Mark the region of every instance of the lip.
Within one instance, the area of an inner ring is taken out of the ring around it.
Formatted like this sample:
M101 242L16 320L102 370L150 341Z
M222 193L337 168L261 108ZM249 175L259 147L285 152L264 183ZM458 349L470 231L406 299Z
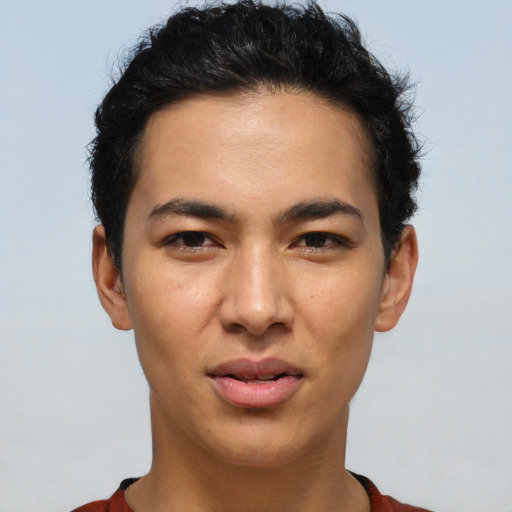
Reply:
M262 408L275 407L290 398L298 389L302 383L303 374L299 369L283 360L275 358L268 358L258 361L254 361L247 359L237 359L225 362L213 369L208 375L211 380L214 389L222 399L235 406L249 408ZM278 376L277 380L259 380L270 375Z

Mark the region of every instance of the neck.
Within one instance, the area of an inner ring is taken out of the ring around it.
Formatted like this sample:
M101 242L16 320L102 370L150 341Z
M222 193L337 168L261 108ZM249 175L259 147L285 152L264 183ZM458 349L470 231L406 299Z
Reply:
M284 463L255 467L222 460L195 443L182 432L173 431L172 435L168 435L168 425L161 417L158 404L152 398L151 403L153 442L153 462L150 472L126 491L127 500L135 512L185 511L212 512L282 512L322 512L369 511L368 497L360 485L344 468L348 410L344 412L344 421L340 421L341 427L301 455Z

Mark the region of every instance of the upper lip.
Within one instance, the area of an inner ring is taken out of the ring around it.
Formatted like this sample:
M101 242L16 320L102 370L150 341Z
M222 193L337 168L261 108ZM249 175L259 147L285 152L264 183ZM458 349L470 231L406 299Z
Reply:
M276 375L286 375L302 377L303 373L295 366L283 360L276 358L266 358L262 360L255 361L245 358L240 358L224 362L216 367L207 374L214 377L229 376L233 376L237 378L248 379L255 379L261 376Z

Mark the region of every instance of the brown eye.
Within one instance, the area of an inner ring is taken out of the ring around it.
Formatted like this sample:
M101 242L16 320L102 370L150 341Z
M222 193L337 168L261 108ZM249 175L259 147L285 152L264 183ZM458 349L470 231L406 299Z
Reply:
M303 236L304 243L303 245L311 247L316 247L318 248L323 247L327 244L332 242L332 237L327 236L326 234L320 233L310 233Z
M216 245L212 238L200 231L186 231L177 233L165 239L162 243L163 246L172 247L185 250L189 249L198 250L204 248L208 248Z
M180 235L180 237L184 246L192 248L193 247L198 247L204 245L207 238L203 233L199 232L185 232Z
M351 247L351 244L343 237L329 233L321 232L310 232L299 237L293 245L296 248L306 252L317 253L322 253L327 251L343 249Z

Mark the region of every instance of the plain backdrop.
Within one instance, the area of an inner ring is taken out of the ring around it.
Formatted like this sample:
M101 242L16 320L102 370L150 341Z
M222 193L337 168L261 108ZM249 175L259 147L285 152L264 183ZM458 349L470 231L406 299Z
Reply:
M358 20L372 51L389 67L409 71L417 84L418 132L425 142L424 174L419 195L420 209L414 223L418 231L421 255L416 284L408 311L395 331L377 336L367 376L352 405L347 466L370 477L386 494L439 511L512 511L510 492L512 485L512 205L512 1L338 1L320 2L326 10L346 12ZM172 0L123 1L95 0L0 1L0 512L66 511L90 500L109 497L124 477L143 475L150 465L150 432L146 384L136 358L132 334L114 331L98 303L90 274L91 233L94 223L89 196L85 146L94 135L93 112L108 88L122 49L135 43L141 30L163 20L173 9Z

